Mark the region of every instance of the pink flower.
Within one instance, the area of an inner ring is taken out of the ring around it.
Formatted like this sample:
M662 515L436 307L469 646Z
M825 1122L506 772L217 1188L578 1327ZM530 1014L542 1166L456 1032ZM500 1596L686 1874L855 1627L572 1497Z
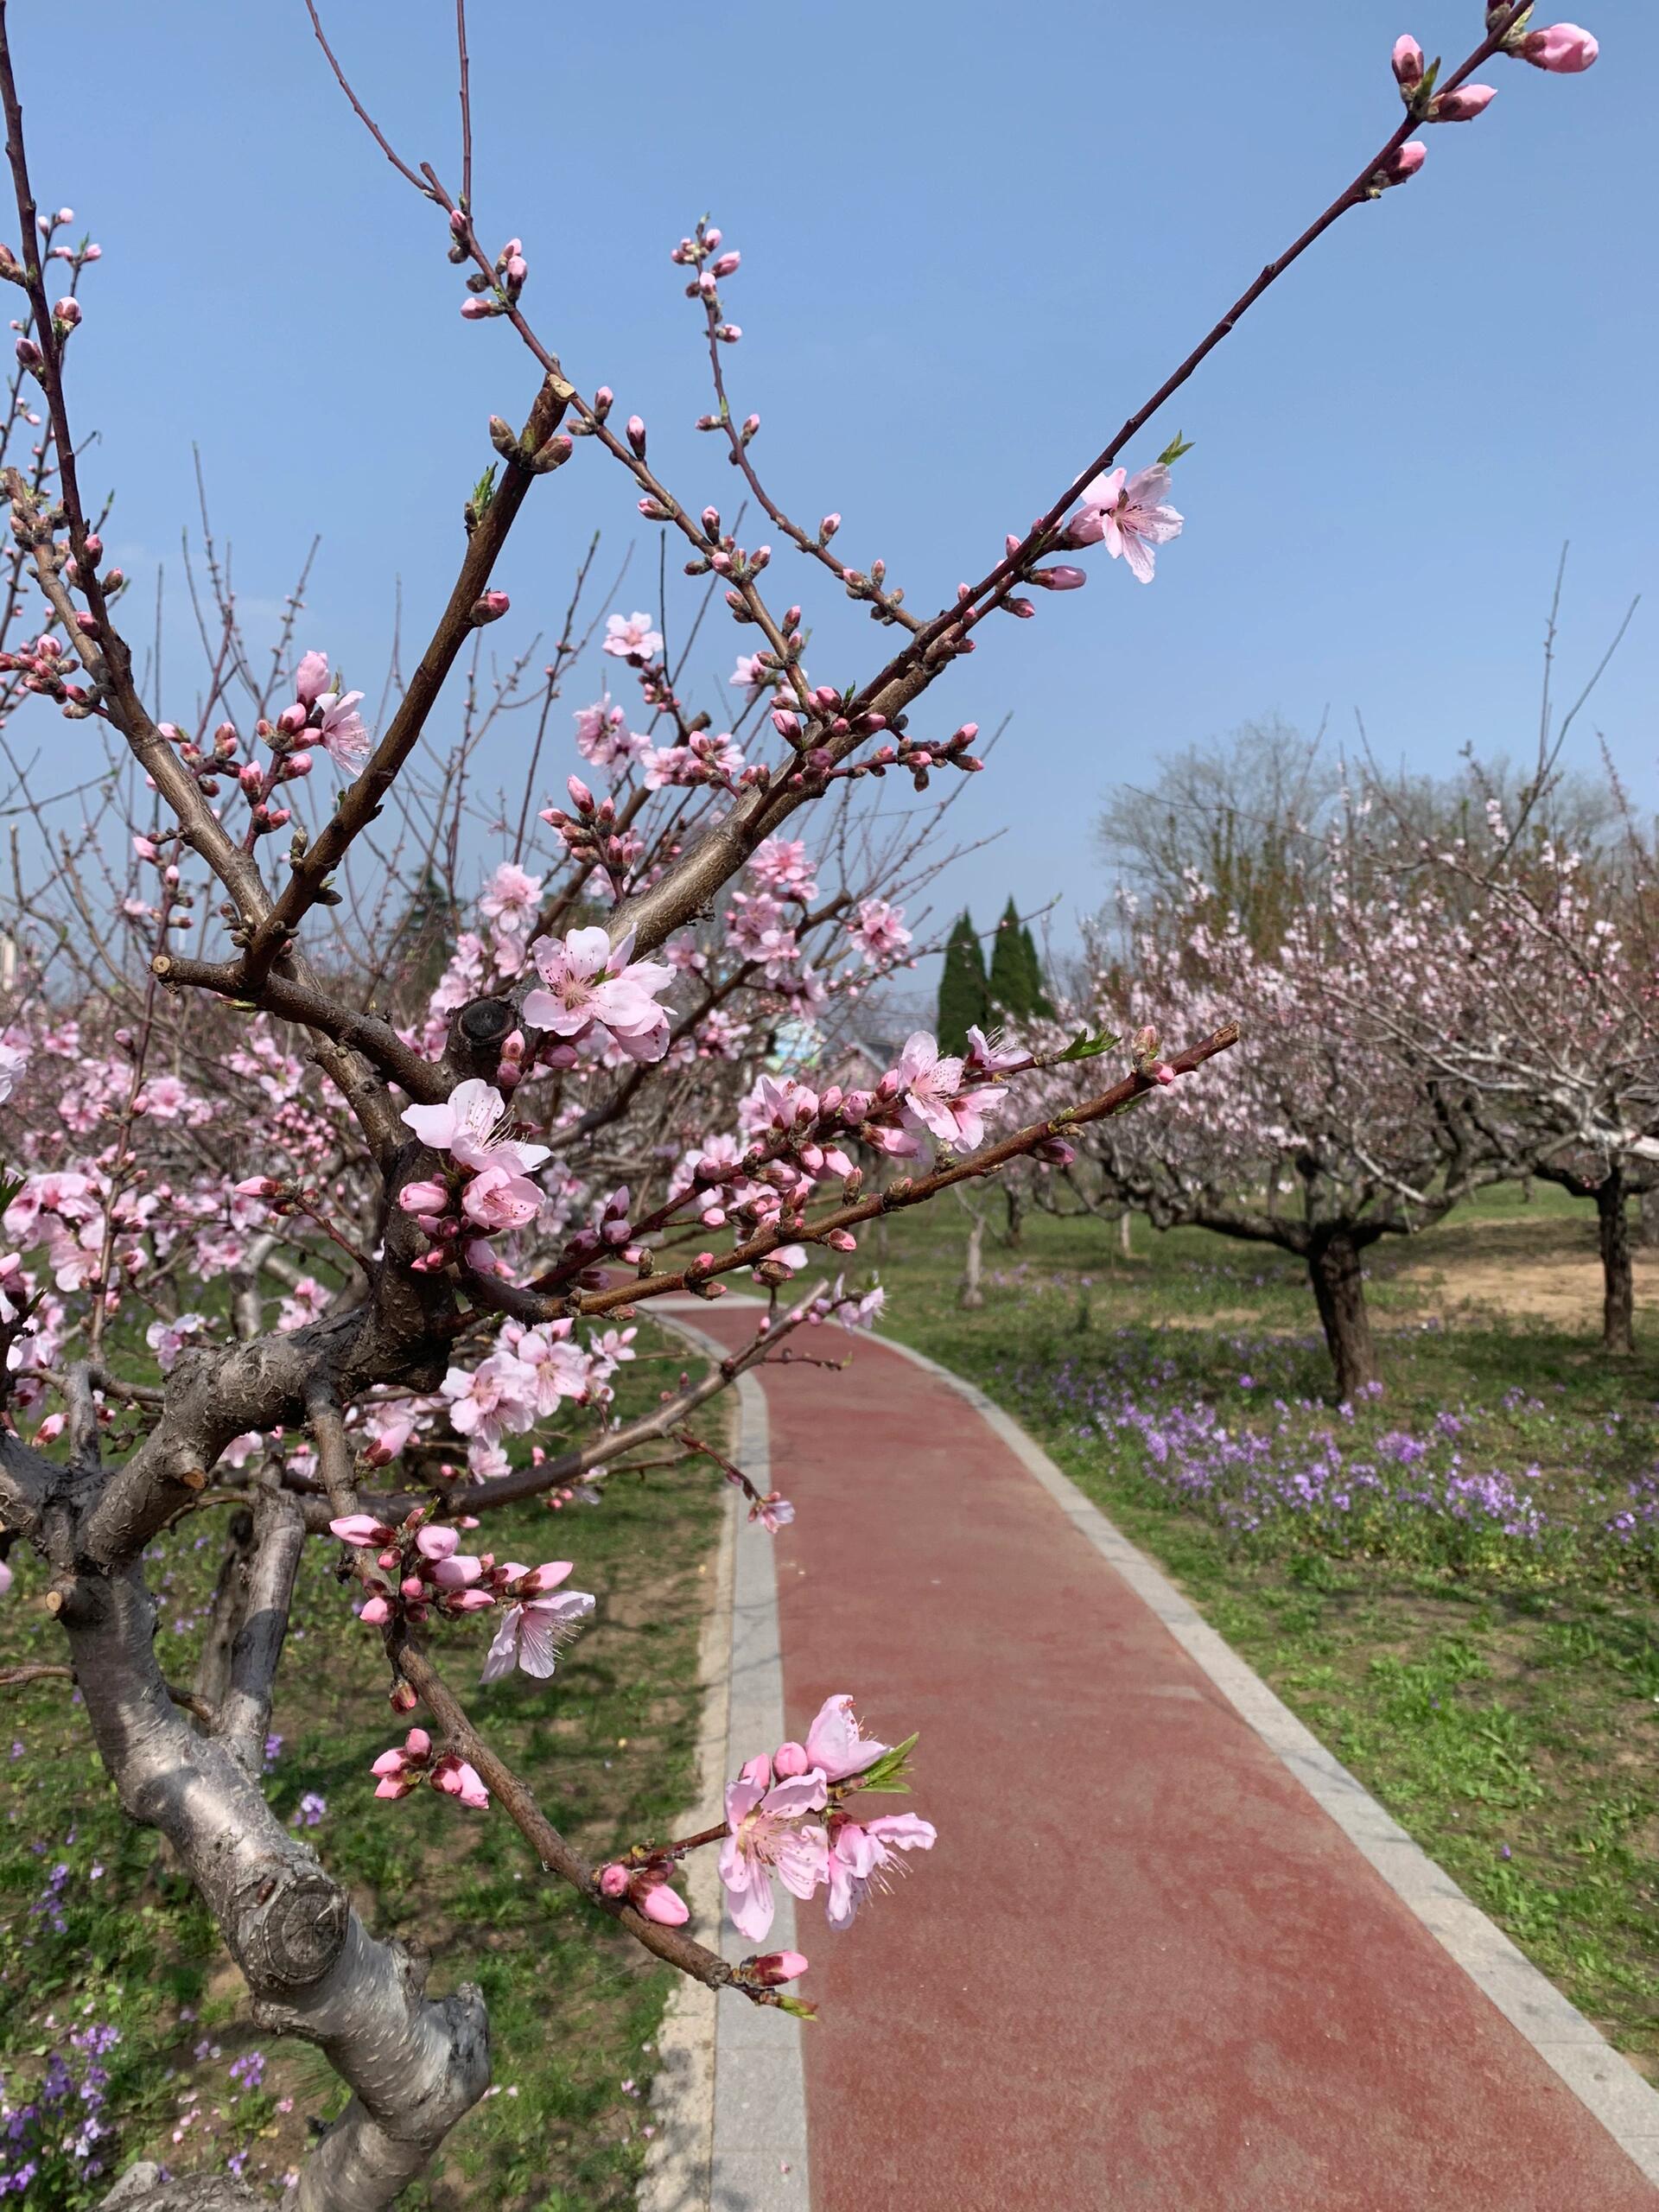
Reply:
M547 1679L554 1674L558 1649L573 1638L595 1606L594 1596L573 1591L557 1594L529 1594L507 1606L479 1676L481 1682L493 1681L518 1669L537 1679ZM549 1575L550 1567L536 1570L538 1575ZM569 1563L560 1562L564 1574L570 1571Z
M963 1063L955 1056L941 1055L934 1037L918 1031L907 1039L897 1066L907 1121L927 1129L938 1141L960 1149L972 1149L983 1139L985 1115L1006 1096L998 1086L963 1089Z
M604 1029L630 1058L643 1062L659 1060L668 1047L668 1015L655 999L672 981L672 970L657 962L632 962L632 932L613 947L603 927L593 926L569 931L562 941L543 938L533 948L533 958L544 988L531 990L523 1007L526 1020L562 1038L580 1038L596 1027Z
M827 1869L829 1892L826 1910L830 1925L842 1930L850 1925L874 1883L886 1887L888 1870L903 1871L895 1852L932 1848L938 1834L932 1824L912 1814L899 1814L862 1821L836 1821L830 1845Z
M295 688L297 699L308 711L329 688L329 662L327 655L311 650L302 658L295 674Z
M774 1872L792 1896L806 1900L828 1877L828 1840L823 1827L807 1818L827 1803L826 1779L821 1770L771 1784L771 1765L763 1754L745 1764L740 1779L727 1785L725 1796L728 1834L721 1847L718 1869L734 1923L749 1941L762 1941L771 1928L775 1909L771 1881Z
M1103 541L1113 558L1124 557L1133 575L1143 584L1154 579L1155 549L1180 535L1185 518L1166 501L1171 479L1167 467L1157 463L1128 478L1122 467L1096 479L1084 492L1080 506L1064 534L1065 543L1075 547Z
M880 898L868 898L861 901L854 918L848 925L848 935L852 938L867 965L875 968L900 957L912 941L911 933L903 927L905 910Z
M448 1151L460 1165L477 1171L497 1166L515 1175L527 1175L550 1157L549 1148L507 1136L507 1110L500 1092L479 1078L471 1078L458 1085L442 1105L416 1105L405 1109L401 1117L425 1146Z
M1579 73L1591 67L1599 56L1599 44L1595 37L1575 24L1563 23L1527 32L1516 50L1521 59L1541 69L1560 73Z
M492 1165L470 1178L462 1192L461 1208L467 1218L488 1233L519 1228L534 1220L541 1211L544 1196L535 1184L499 1165Z
M826 1700L808 1731L805 1749L810 1764L823 1770L827 1782L836 1782L866 1770L891 1747L863 1734L850 1694L838 1694Z
M372 747L369 733L355 707L364 696L361 691L352 691L342 697L324 692L315 703L323 711L319 734L321 742L340 769L354 773L367 759Z
M644 661L663 650L664 638L652 627L649 616L637 611L628 618L614 613L607 619L607 635L601 649L608 655L637 662Z
M487 1808L490 1800L487 1789L474 1768L456 1755L446 1753L430 1775L433 1786L442 1791L458 1796L464 1804L480 1809Z

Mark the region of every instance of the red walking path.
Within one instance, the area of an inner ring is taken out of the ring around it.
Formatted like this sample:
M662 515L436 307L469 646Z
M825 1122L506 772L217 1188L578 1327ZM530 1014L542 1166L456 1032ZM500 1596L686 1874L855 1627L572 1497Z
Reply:
M1096 2208L1150 2212L1659 2212L1659 2191L1547 2060L1492 2003L961 1389L889 1347L860 1339L852 1369L766 1368L773 1478L799 1508L775 1545L786 1717L797 1736L826 1694L851 1688L878 1733L922 1732L912 1808L938 1823L938 1846L839 1937L802 1907L797 1926L823 2017L803 2035L812 2212L980 2212L980 2208ZM731 1346L747 1339L753 1313L705 1307L698 1324ZM1594 2050L1635 2099L1634 2136L1649 2128L1642 2087L1599 2045Z

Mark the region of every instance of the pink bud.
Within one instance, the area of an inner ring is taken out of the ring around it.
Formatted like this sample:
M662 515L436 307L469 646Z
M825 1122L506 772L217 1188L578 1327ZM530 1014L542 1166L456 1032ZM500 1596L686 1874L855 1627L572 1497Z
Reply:
M1160 1062L1150 1071L1154 1079L1161 1085L1173 1084L1176 1080L1176 1071L1168 1063Z
M1051 590L1067 591L1083 588L1088 581L1087 572L1077 567L1068 565L1058 565L1033 571L1029 580L1033 583Z
M568 779L568 791L572 801L581 813L587 816L594 810L594 798L591 789L578 777L573 774Z
M1395 151L1375 172L1374 182L1382 188L1402 185L1420 169L1426 157L1427 147L1422 141L1410 141Z
M83 311L78 300L72 296L66 296L58 302L54 309L54 319L71 327L78 326L82 319Z
M370 1514L359 1513L334 1519L329 1525L331 1533L343 1541L361 1548L386 1542L392 1534L391 1530Z
M423 1762L429 1757L431 1750L431 1741L429 1732L417 1726L410 1729L405 1739L404 1752L411 1761Z
M448 1193L444 1185L434 1179L408 1183L398 1192L397 1201L400 1210L413 1214L442 1215L448 1204Z
M1429 120L1439 123L1453 123L1472 119L1482 112L1496 94L1495 87L1472 83L1437 97L1429 109Z
M414 1710L418 1701L416 1693L406 1681L398 1681L389 1694L389 1701L393 1711L404 1714Z
M643 420L638 414L630 416L626 427L627 442L637 456L644 459L646 448L646 429Z
M233 1185L238 1195L266 1198L276 1195L282 1187L280 1184L268 1176L260 1175L245 1179Z
M464 319L475 320L490 319L498 310L492 302L475 296L469 296L461 303L461 313Z
M458 1532L452 1528L433 1525L421 1528L416 1536L416 1548L423 1556L433 1561L446 1560L455 1553L460 1541Z
M809 1961L805 1956L792 1951L782 1951L760 1955L749 1962L749 1977L765 1986L776 1986L798 1978L809 1969Z
M283 735L296 736L307 727L308 714L307 706L296 701L284 709L277 718L276 728Z
M499 589L491 589L481 594L474 602L470 611L472 622L479 627L503 618L509 610L511 602L507 594Z
M626 1892L629 1884L628 1870L620 1863L613 1862L603 1867L599 1877L598 1886L604 1896L613 1898L620 1897Z
M741 264L741 253L736 251L731 251L719 256L712 265L712 273L718 279L723 279L734 274Z
M1521 59L1541 69L1558 73L1578 73L1588 69L1599 57L1599 42L1590 33L1573 24L1563 23L1526 33L1516 50Z
M810 1771L811 1762L804 1746L791 1739L779 1746L772 1759L773 1770L781 1778L794 1778Z
M375 1626L385 1624L391 1617L391 1607L385 1597L377 1595L370 1598L361 1609L359 1618L365 1624Z
M689 1918L689 1908L684 1899L664 1879L659 1882L639 1884L634 1900L645 1916L658 1923L671 1926L683 1925Z
M1420 44L1410 35L1402 35L1395 44L1391 57L1393 73L1402 89L1411 91L1421 81L1425 69L1425 57Z

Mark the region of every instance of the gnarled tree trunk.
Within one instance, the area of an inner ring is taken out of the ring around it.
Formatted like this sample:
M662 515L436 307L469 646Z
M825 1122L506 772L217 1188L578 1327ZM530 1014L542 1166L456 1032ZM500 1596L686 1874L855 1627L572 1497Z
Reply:
M1311 1281L1335 1373L1338 1398L1346 1401L1378 1379L1376 1353L1364 1291L1361 1250L1351 1236L1338 1233L1319 1237L1307 1249L1306 1259Z
M1622 1169L1617 1164L1596 1190L1599 1249L1604 1276L1603 1324L1604 1350L1617 1356L1634 1353L1632 1258L1626 1207L1626 1186Z

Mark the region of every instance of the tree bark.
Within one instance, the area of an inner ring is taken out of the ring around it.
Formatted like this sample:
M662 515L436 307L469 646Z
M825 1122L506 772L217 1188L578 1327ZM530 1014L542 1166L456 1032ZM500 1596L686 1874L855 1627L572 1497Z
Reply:
M1007 1216L1006 1243L1010 1249L1018 1249L1022 1245L1025 1208L1024 1194L1011 1179L1003 1185Z
M377 1942L310 1847L275 1819L257 1783L223 1740L192 1731L171 1700L152 1651L156 1610L136 1564L106 1576L79 1576L67 1591L60 1611L97 1745L128 1815L168 1837L205 1900L250 1988L255 2020L270 2032L294 2034L319 2045L353 2092L352 2101L307 2158L291 2199L295 2212L381 2212L419 2175L450 2127L481 2095L489 2081L489 2031L481 1993L470 1984L437 2002L424 1998L425 1965L397 1945ZM233 1654L232 1673L257 1661L256 1637ZM264 1563L256 1556L251 1580L257 1595Z
M1119 1249L1124 1259L1133 1258L1132 1215L1127 1206L1119 1217L1118 1232Z
M1378 1379L1375 1347L1364 1293L1361 1250L1351 1236L1339 1234L1319 1239L1307 1251L1307 1262L1312 1285L1333 1366L1339 1400L1348 1401Z
M958 1305L963 1310L977 1310L985 1304L982 1283L982 1264L984 1222L976 1213L970 1220L964 1263L964 1271L958 1294Z
M1604 1275L1603 1348L1611 1354L1624 1356L1634 1353L1632 1258L1626 1207L1626 1187L1622 1169L1616 1165L1596 1190L1599 1248Z

